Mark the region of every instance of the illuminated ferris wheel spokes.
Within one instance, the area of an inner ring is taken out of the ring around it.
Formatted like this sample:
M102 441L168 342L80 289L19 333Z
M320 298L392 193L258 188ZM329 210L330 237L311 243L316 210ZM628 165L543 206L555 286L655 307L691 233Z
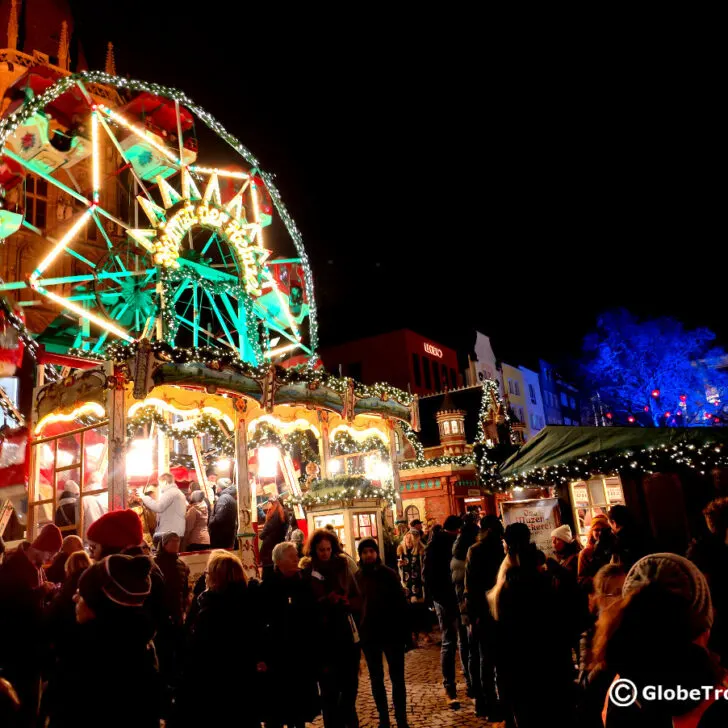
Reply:
M66 170L76 189L72 189L32 160L19 159L29 172L39 175L86 207L77 214L60 240L48 238L50 250L34 271L28 284L39 293L80 317L84 323L74 344L98 352L105 346L109 335L129 341L154 335L177 345L213 345L235 350L241 358L254 364L295 349L311 355L311 351L303 342L302 325L309 312L301 258L269 260L262 229L271 222L273 205L257 170L215 169L196 165L196 138L184 135L192 128L192 114L177 102L143 93L118 110L94 101L80 79L75 82L87 103L87 148L91 174L90 190L82 191L70 169ZM124 175L135 192L128 223L106 209L116 183ZM95 226L107 250L98 260L90 260L75 249L88 227ZM53 262L62 255L71 255L85 272L65 278L44 277ZM110 144L122 162L121 168L110 173L103 155ZM124 114L143 109L145 103L151 114L141 122ZM72 283L72 295L58 295L52 287ZM92 323L103 331L95 340L90 333Z

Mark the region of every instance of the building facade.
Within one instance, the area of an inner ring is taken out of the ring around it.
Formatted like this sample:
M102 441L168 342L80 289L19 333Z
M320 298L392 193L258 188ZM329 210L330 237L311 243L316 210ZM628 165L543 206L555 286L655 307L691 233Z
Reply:
M504 396L508 403L512 412L520 423L526 425L527 418L526 387L523 373L520 368L510 365L506 363L502 363L501 368L503 391Z
M403 329L383 334L365 338L322 349L320 355L325 367L333 373L351 377L366 384L385 381L401 389L420 395L430 394L460 387L463 379L458 372L457 353L452 349L409 330Z
M539 374L521 365L520 370L523 376L525 392L525 413L526 439L528 440L535 436L546 425L542 394L539 379Z
M551 425L558 425L577 426L581 425L581 399L579 389L574 385L565 380L551 364L543 360L539 360L539 379L542 391L546 424Z

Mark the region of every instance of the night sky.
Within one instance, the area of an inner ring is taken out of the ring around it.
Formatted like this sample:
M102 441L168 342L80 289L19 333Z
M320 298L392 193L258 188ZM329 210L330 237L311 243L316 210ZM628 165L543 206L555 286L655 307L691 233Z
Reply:
M272 173L302 234L313 266L323 345L406 326L447 344L467 348L475 327L491 336L497 356L514 364L532 365L539 355L559 361L578 353L581 341L600 311L620 304L641 315L675 315L690 325L710 325L728 345L722 305L725 256L724 185L715 184L724 151L716 153L719 97L704 79L656 58L635 71L615 47L594 63L578 49L543 48L530 54L498 37L473 16L395 15L362 4L347 15L276 4L198 3L194 12L180 4L130 0L123 3L87 2L73 2L77 27L91 68L102 68L107 39L115 44L118 73L180 87L240 138Z

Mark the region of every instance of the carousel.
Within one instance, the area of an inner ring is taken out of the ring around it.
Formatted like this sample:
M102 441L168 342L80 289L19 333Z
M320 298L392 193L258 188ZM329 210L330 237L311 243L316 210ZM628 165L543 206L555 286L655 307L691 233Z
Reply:
M398 507L398 463L405 449L405 431L417 430L417 398L383 384L370 386L326 374L316 354L318 333L312 276L302 239L272 180L249 151L211 116L177 90L96 72L34 77L17 82L23 92L0 120L0 148L6 176L0 182L12 190L26 177L42 180L70 204L60 232L50 237L27 221L20 203L2 221L10 236L13 224L40 237L40 255L27 279L0 284L0 295L16 295L25 306L53 306L58 320L38 337L37 371L28 441L27 538L53 520L70 481L78 486L78 523L60 527L83 534L102 512L127 507L141 493L153 494L160 474L170 471L183 492L195 481L213 502L215 482L228 477L237 491L239 546L247 569L255 570L257 526L272 495L286 503L303 531L331 524L351 554L362 537L382 538L383 515ZM219 149L222 141L229 151L229 165L205 166L205 148ZM144 512L148 532L154 532L154 514Z

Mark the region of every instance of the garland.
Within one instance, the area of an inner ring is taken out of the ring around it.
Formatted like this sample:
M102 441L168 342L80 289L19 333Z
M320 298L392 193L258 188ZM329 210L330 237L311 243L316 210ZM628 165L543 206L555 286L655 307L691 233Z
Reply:
M651 475L657 472L696 471L703 475L716 468L728 467L728 455L723 453L723 443L708 442L701 446L690 444L661 445L630 451L591 453L567 463L541 468L536 468L516 475L504 477L498 476L499 484L501 489L527 484L540 485L551 485L589 479L594 474L615 475L624 470Z
M332 457L377 451L384 462L390 459L388 446L379 437L372 435L359 442L348 432L344 430L340 430L334 437L330 445L330 450Z
M417 468L449 465L462 466L476 466L476 460L472 454L467 454L463 455L446 455L425 459L424 463L420 463L411 460L405 462L400 465L401 470L413 469Z
M281 436L273 426L266 422L261 422L256 425L253 435L248 440L248 451L265 446L272 446L282 450L293 456L295 450L299 451L303 471L303 464L310 462L320 464L320 457L318 451L311 447L307 429L297 429L287 435Z
M403 434L413 447L416 454L413 467L421 466L426 460L423 447L415 431L409 423L402 421L399 424Z
M0 409L5 417L14 420L20 428L21 427L25 426L25 419L15 406L8 396L4 389L0 386Z
M212 439L213 450L219 455L227 457L233 457L235 453L234 440L223 431L218 421L209 415L203 413L193 422L184 423L182 427L175 427L169 424L161 413L157 412L154 406L147 406L140 409L136 415L127 421L127 440L132 439L140 427L147 426L153 423L169 438L176 440L186 440L207 435Z
M305 494L301 497L292 499L293 503L308 507L363 498L370 498L377 497L382 498L391 503L395 503L396 491L391 483L376 486L369 480L361 477L339 476L325 479L318 482L315 490Z
M155 341L150 344L152 350L158 358L180 364L192 363L215 368L227 367L245 376L259 379L265 377L271 366L258 366L244 362L231 350L209 346L182 348L176 348L166 342ZM349 387L350 378L339 378L321 370L284 368L274 364L278 381L285 383L300 383L313 384L333 390L345 397ZM108 360L121 363L133 357L138 349L138 342L115 341L109 345L103 355L98 356L98 360ZM403 404L410 404L413 398L402 391L385 385L375 385L366 388L361 384L358 390L355 383L355 392L356 396L378 397L385 401L394 396L392 392L399 393L397 397ZM88 352L81 354L88 358Z
M0 311L4 314L7 321L17 332L18 336L30 353L35 362L39 351L39 345L28 330L24 322L16 313L8 300L4 297L0 295Z

